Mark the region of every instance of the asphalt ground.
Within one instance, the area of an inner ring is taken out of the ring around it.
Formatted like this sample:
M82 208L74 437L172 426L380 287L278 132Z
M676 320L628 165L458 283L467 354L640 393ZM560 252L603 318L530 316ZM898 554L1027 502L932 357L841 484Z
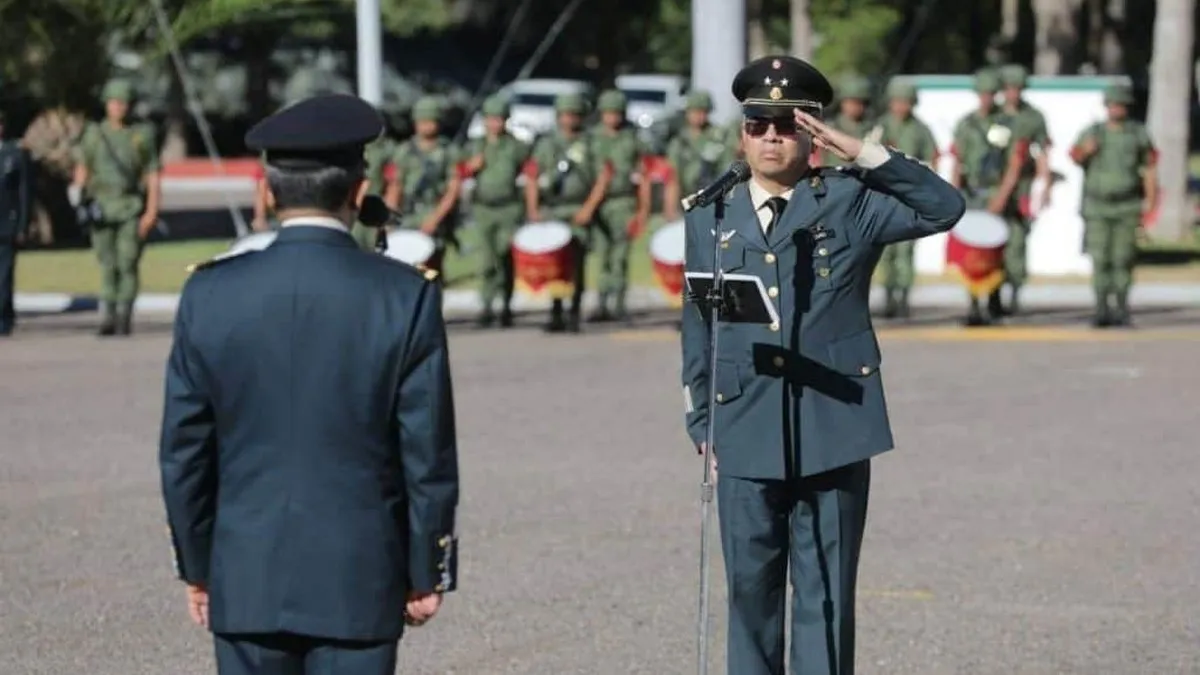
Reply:
M858 601L859 674L988 675L1200 673L1200 487L1195 419L1200 402L1200 310L1140 314L1138 330L1096 332L1081 326L1083 312L1041 313L1002 330L965 330L949 324L950 315L921 315L912 327L881 328L885 381L898 448L875 461ZM682 430L677 338L668 315L651 315L633 329L596 330L581 336L544 336L530 315L513 331L485 333L455 324L452 335L462 471L460 587L434 621L404 638L398 672L415 675L695 673L700 465ZM20 334L0 346L0 671L6 674L185 675L213 672L210 642L187 618L180 586L174 579L154 460L170 317L142 316L135 337L112 342L94 338L92 316L26 317ZM714 547L712 672L723 673L723 569Z

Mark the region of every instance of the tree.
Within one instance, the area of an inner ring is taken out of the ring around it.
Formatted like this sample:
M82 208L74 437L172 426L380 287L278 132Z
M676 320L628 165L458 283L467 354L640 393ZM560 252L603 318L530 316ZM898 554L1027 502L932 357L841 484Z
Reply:
M1161 204L1154 232L1162 238L1175 241L1181 240L1191 222L1187 196L1189 133L1189 112L1191 103L1195 0L1158 0L1154 26L1154 49L1150 69L1150 95L1148 115L1149 131L1159 151L1159 178L1161 185Z
M812 17L811 17L809 0L790 0L790 8L791 50L793 56L808 61L812 60L814 51Z

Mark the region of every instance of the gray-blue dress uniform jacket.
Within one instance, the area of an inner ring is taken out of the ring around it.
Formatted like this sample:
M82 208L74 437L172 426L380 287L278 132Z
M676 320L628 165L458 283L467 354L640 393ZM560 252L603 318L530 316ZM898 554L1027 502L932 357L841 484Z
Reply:
M331 639L387 641L401 637L407 591L452 591L456 586L455 525L458 479L454 407L440 287L411 266L359 249L348 232L313 226L284 227L268 249L219 261L193 273L181 295L167 369L160 455L162 486L180 578L209 588L211 629L218 633L291 633Z
M880 371L881 355L869 313L871 275L885 245L951 230L966 208L960 192L928 167L889 149L887 160L875 168L816 169L797 185L778 225L765 237L744 183L728 194L720 254L723 271L760 276L781 318L775 325L722 323L718 341L718 367L714 384L709 382L709 326L695 304L684 305L682 333L682 373L688 434L697 445L705 442L710 383L717 389L715 450L721 474L750 479L779 479L817 474L883 453L894 447ZM686 217L685 270L713 272L714 207L690 212Z

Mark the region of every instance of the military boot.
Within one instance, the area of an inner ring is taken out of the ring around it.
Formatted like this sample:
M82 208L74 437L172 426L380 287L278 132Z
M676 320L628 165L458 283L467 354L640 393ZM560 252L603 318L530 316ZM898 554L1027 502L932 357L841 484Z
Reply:
M97 335L103 337L107 337L116 335L117 329L117 322L115 306L111 304L105 304L102 313L102 320Z
M116 319L116 334L120 336L128 336L132 334L132 306L124 305L118 311Z
M476 320L477 327L482 328L488 328L492 326L495 321L495 316L490 301L488 302L484 302L480 313Z
M563 308L563 303L561 299L555 299L552 304L550 321L544 327L544 331L550 333L555 333L564 332L567 327L564 317Z
M889 287L885 289L885 306L883 314L884 318L892 319L896 317L898 312L897 293L895 289Z
M1002 303L1000 289L995 289L988 297L987 310L989 317L993 320L1001 319L1005 314L1005 309Z
M1016 316L1020 311L1019 294L1020 288L1015 285L1011 287L1011 295L1009 304L1004 309L1004 314L1007 316Z
M613 319L626 325L631 323L631 318L628 312L626 302L626 295L624 291L617 293L615 297Z
M503 328L508 328L514 326L514 316L511 308L506 304L502 309L500 316L500 326Z
M588 316L588 323L598 323L611 321L613 317L608 308L609 302L609 296L606 292L599 296L597 309Z
M1110 325L1118 327L1132 327L1132 320L1128 305L1128 299L1127 292L1119 292L1115 294L1115 307L1112 316Z
M1107 294L1098 294L1096 302L1095 312L1093 317L1092 324L1093 328L1106 328L1112 325L1112 315L1108 300Z
M911 312L909 302L909 289L902 289L898 291L897 308L897 314L900 318L907 319L911 317Z
M992 322L984 317L979 301L976 297L972 296L969 301L968 313L963 323L969 327L988 326Z

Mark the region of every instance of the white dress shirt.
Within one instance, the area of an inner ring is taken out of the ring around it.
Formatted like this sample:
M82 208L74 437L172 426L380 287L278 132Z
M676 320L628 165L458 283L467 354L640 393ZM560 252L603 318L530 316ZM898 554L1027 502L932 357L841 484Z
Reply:
M283 228L297 226L304 226L321 227L338 230L349 233L349 229L346 225L336 218L324 216L301 216L282 221L280 225Z
M767 206L767 202L771 197L778 196L790 201L794 192L794 188L777 195L773 195L760 185L755 179L751 178L748 185L749 195L764 234L771 221L772 215L771 209ZM867 170L877 168L890 158L888 151L880 144L864 140L862 149L854 161L857 166Z

